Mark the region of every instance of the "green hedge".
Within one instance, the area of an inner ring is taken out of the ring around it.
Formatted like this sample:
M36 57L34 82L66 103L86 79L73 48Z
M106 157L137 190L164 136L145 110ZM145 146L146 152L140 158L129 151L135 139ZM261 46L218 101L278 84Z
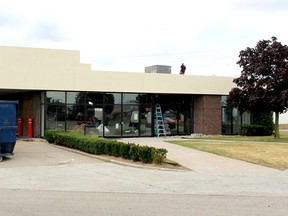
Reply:
M51 130L45 132L45 137L48 142L74 149L76 149L90 154L101 155L105 154L110 155L117 157L121 157L125 159L130 159L134 161L140 161L144 163L153 163L161 164L166 157L167 153L166 149L143 146L137 145L133 143L125 143L113 140L101 138L93 136L85 136L75 133L56 131Z
M264 136L266 135L265 130L265 126L259 125L242 125L240 129L240 135L245 136Z

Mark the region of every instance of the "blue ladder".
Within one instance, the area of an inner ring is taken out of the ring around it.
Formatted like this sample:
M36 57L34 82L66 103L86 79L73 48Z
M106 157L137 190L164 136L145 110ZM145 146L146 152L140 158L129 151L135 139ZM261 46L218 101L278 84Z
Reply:
M160 104L156 104L155 107L155 113L156 129L155 127L156 132L156 136L159 137L161 135L167 136L166 135L165 125L164 122L162 112Z

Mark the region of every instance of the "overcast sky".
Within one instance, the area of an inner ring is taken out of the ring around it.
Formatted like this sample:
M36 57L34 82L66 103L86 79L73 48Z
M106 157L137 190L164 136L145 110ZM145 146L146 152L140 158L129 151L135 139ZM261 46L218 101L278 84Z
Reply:
M33 47L76 50L80 50L82 63L90 63L93 70L125 71L130 72L144 72L144 67L158 64L172 66L172 73L178 75L181 63L185 64L187 68L186 74L193 75L211 75L236 77L240 75L240 69L236 63L238 59L239 52L247 47L254 47L259 40L268 39L275 35L283 44L288 44L288 31L286 25L288 18L288 0L167 0L24 0L0 0L0 45Z

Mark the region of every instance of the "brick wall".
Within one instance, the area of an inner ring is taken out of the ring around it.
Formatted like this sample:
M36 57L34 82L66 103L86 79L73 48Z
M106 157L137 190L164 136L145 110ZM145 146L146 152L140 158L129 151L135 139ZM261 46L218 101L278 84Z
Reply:
M38 92L33 94L33 115L32 113L33 119L33 136L36 137L40 137L41 131L41 93Z
M40 92L34 92L32 93L26 93L22 100L23 100L23 109L22 107L23 113L22 112L23 122L23 136L28 136L28 118L31 116L33 120L33 137L40 137L40 133L41 127L40 129L41 118L40 120L41 97Z
M222 108L221 101L221 96L195 96L194 99L194 133L209 134L221 134L221 106Z

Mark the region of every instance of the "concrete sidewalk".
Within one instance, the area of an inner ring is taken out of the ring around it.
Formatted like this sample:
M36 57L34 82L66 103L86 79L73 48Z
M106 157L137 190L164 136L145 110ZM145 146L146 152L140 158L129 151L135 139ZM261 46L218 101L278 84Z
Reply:
M149 138L123 138L119 140L127 143L135 143L140 145L144 145L151 146L158 148L164 148L168 150L167 158L177 162L182 165L195 172L214 172L243 173L247 173L254 172L252 173L265 172L279 172L279 170L274 169L250 163L221 156L188 148L173 144L169 143L170 140L181 140L181 137L153 137Z
M151 146L158 148L164 148L168 150L167 158L175 161L194 172L203 173L235 173L239 174L244 173L267 173L271 174L280 172L284 172L278 170L258 165L213 154L192 149L169 143L169 141L181 140L183 137L145 137L143 138L122 138L117 140L128 143L135 143L135 144ZM22 140L18 140L14 151L17 155L17 160L9 160L9 164L5 162L5 167L32 166L69 164L78 163L97 163L104 162L96 158L101 158L101 156L95 156L83 153L71 154L73 150L65 149L58 146L50 146L45 140L39 139ZM4 163L0 164L0 169L4 164ZM123 162L125 165L125 160Z
M287 197L288 191L288 175L287 171L280 171L251 164L189 149L164 142L172 138L131 138L121 140L131 142L158 147L163 147L167 148L169 152L168 157L190 168L192 171L157 169L147 169L110 163L98 159L93 156L76 152L56 146L40 140L28 141L29 142L17 140L14 152L14 158L10 159L6 159L0 163L0 189L71 191L99 192L168 194L188 194L246 196L282 196Z
M65 149L55 145L48 144L47 140L37 139L19 139L16 143L14 150L14 157L4 159L0 164L0 168L20 167L47 166L63 165L68 164L73 164L78 163L76 164L93 163L100 163L101 161L91 157L87 157L87 155L76 153L71 152L73 151L67 151L70 149Z
M70 207L75 205L77 209L85 209L85 215L95 215L101 208L107 215L107 209L117 210L110 215L136 215L140 211L145 215L164 213L158 215L188 215L198 209L201 213L206 209L210 212L202 215L215 215L214 209L220 207L219 215L287 215L288 197L288 173L238 161L236 161L206 153L195 151L164 142L170 138L144 138L122 139L124 141L167 148L169 152L168 157L188 167L193 171L186 171L159 169L146 169L137 167L125 166L96 159L95 157L55 146L41 140L25 141L17 140L14 152L14 158L5 160L0 163L0 192L4 198L0 203L5 208L1 211L5 215L28 215L32 213L44 215L51 215L51 206L59 212L64 209L67 215L75 214L75 209ZM131 214L124 213L118 208L121 204L125 210L129 210ZM91 213L87 214L86 209L90 209ZM229 166L225 163L234 163ZM103 200L108 204L103 205ZM186 212L180 213L179 209Z

